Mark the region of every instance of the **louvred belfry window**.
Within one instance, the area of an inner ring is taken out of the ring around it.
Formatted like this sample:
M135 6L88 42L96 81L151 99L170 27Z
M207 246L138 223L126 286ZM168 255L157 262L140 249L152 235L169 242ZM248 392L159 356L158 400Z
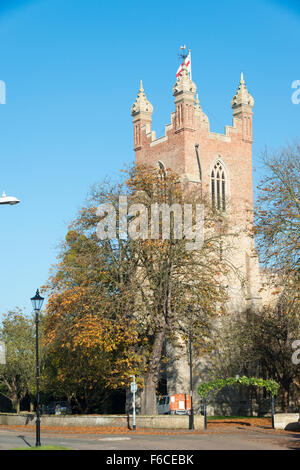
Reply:
M215 164L211 174L211 190L212 206L218 210L225 211L226 209L226 180L224 168L223 168L221 163L219 161Z

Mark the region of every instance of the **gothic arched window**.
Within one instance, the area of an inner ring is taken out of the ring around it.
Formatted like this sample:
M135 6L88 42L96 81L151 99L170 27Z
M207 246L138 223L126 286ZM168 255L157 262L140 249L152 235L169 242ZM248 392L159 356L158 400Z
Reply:
M211 172L211 190L212 206L219 210L226 211L226 178L225 171L220 161L217 161L213 168Z

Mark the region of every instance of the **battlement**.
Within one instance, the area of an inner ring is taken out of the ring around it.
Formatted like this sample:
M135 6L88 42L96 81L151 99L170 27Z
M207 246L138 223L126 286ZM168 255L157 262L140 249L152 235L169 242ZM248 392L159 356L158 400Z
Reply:
M252 111L254 104L254 100L247 90L242 73L238 89L231 102L233 113L233 122L231 126L225 125L225 134L211 132L208 117L203 111L199 102L198 94L196 94L196 86L189 76L187 69L184 65L182 70L173 88L173 95L175 98L175 112L171 112L171 119L169 124L165 125L165 134L157 139L155 131L151 129L153 107L147 98L143 88L142 82L135 102L132 107L131 112L133 117L134 131L134 148L136 152L150 148L159 147L168 141L172 140L171 136L184 132L184 136L183 140L189 139L217 141L227 143L241 141L247 143L252 143ZM187 138L185 134L190 134Z

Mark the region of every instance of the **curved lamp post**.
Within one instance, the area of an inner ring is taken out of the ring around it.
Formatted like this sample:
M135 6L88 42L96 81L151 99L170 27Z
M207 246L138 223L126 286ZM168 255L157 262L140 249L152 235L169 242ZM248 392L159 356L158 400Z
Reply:
M39 385L39 338L38 331L39 315L44 299L44 298L40 296L39 289L37 289L35 296L31 298L31 300L35 314L36 332L36 397L37 401L36 408L36 447L41 446L40 439L40 408Z
M18 198L11 196L7 196L4 191L2 195L0 198L0 204L5 204L14 205L19 203L21 201L17 199Z

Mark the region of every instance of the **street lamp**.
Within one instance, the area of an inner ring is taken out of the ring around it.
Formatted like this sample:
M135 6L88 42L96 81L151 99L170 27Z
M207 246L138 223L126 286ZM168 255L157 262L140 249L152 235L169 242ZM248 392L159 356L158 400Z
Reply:
M39 385L39 338L38 331L39 315L44 299L44 298L40 296L39 289L37 289L35 296L31 298L31 300L35 314L36 334L36 397L37 401L36 408L36 447L41 446L40 439L40 408Z
M4 191L1 198L0 196L0 204L5 204L14 205L19 203L20 202L17 198L12 196L7 196Z
M138 388L136 383L135 380L135 375L130 376L134 379L132 381L131 384L131 392L133 396L132 404L133 410L133 430L136 430L136 393Z
M190 389L191 405L191 409L189 423L189 428L190 430L194 430L194 420L193 399L193 376L192 355L192 341L191 322L191 318L189 318L189 356L190 376ZM189 315L191 312L191 307L189 304L188 309Z

